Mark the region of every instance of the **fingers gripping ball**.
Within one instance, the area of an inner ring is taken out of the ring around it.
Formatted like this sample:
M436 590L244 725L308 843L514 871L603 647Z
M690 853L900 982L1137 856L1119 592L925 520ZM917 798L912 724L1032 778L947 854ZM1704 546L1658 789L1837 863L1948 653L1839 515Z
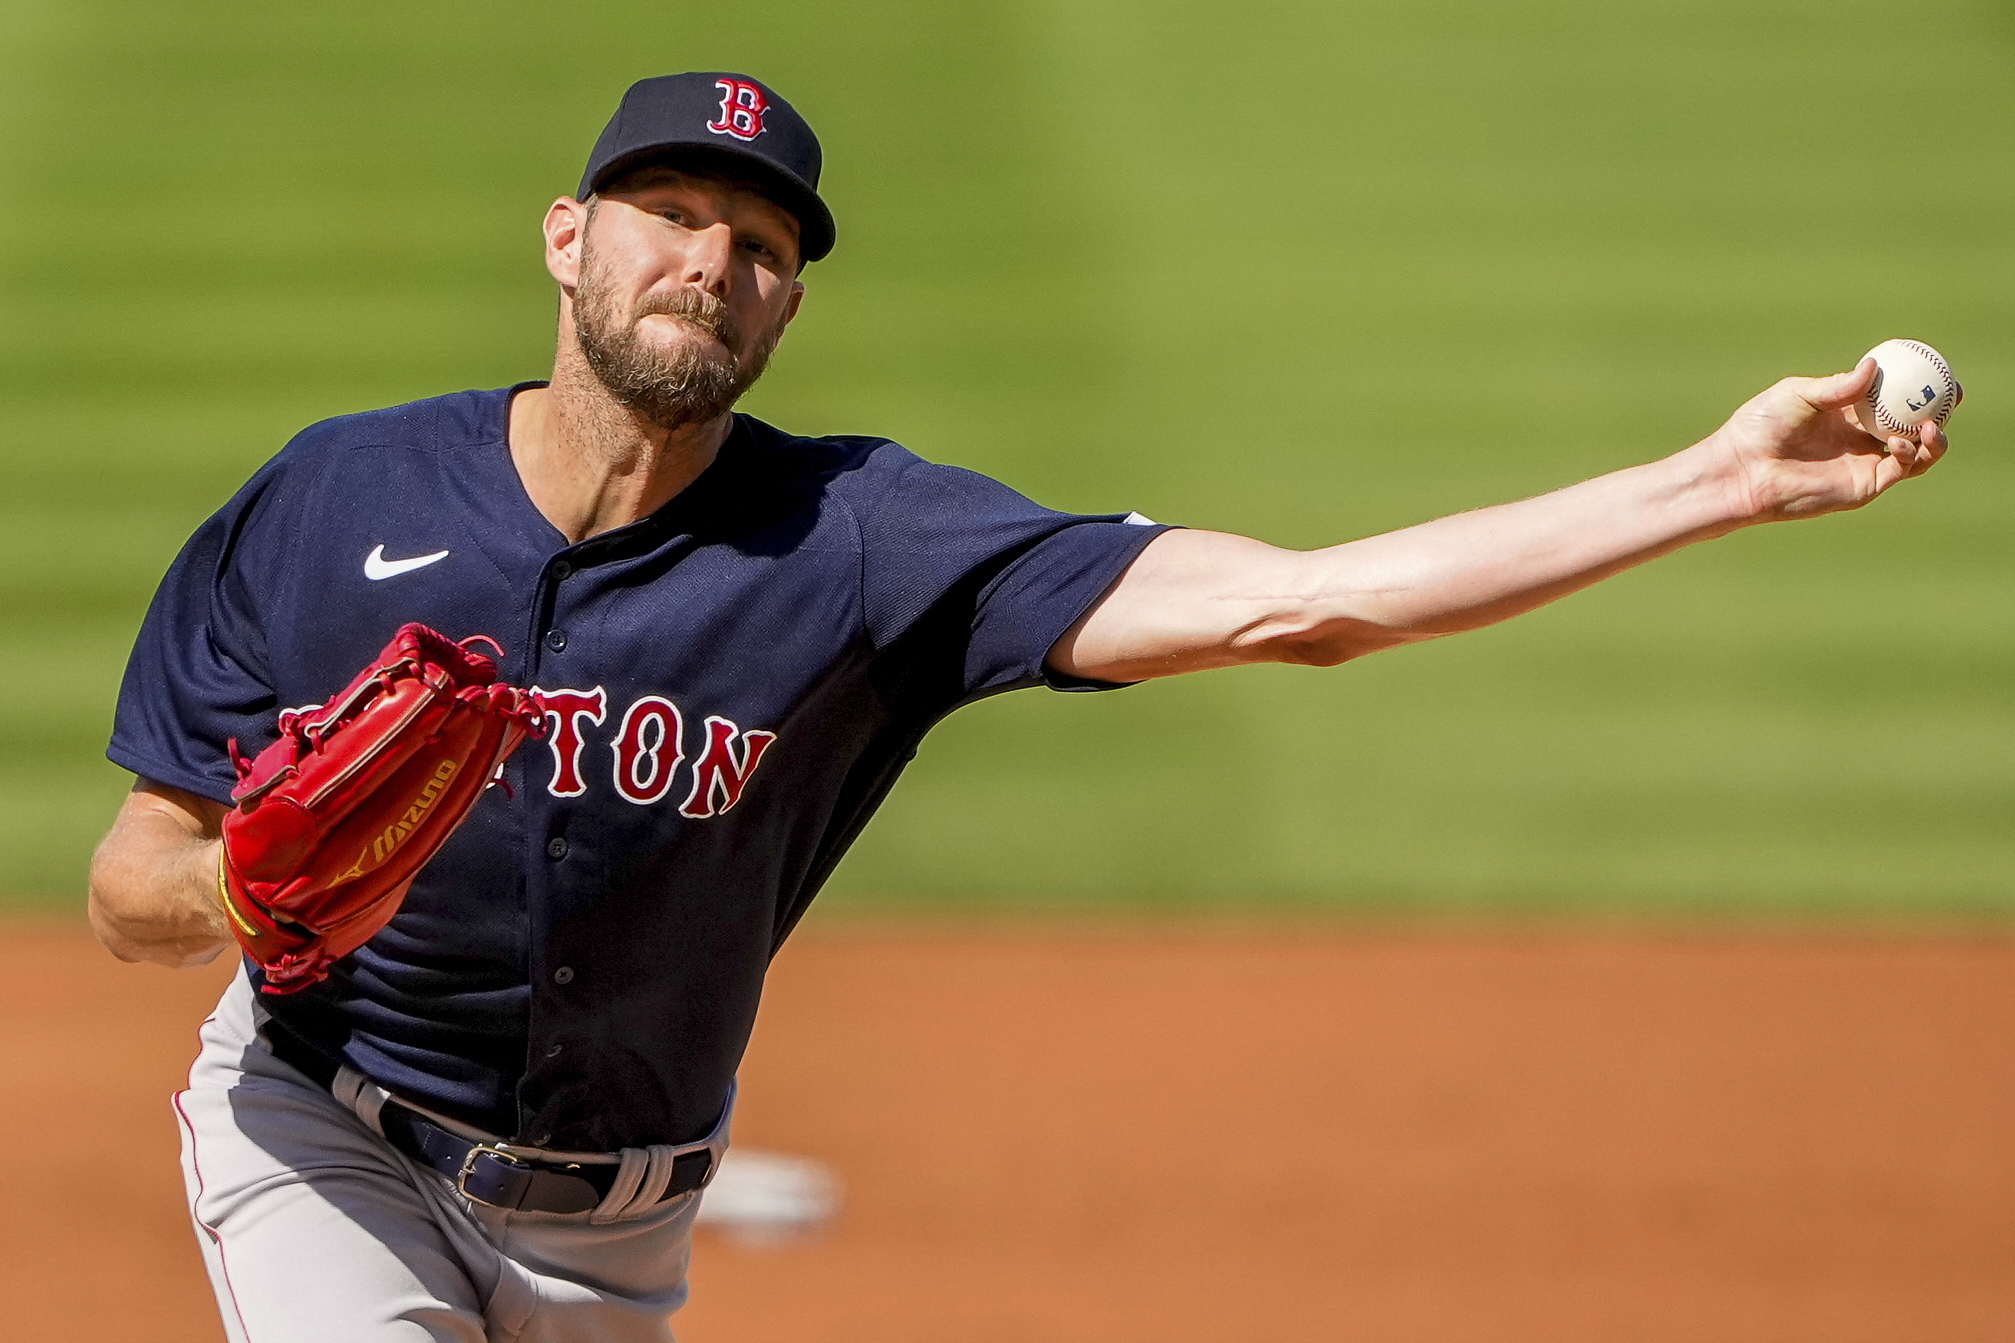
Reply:
M220 893L235 936L265 972L266 993L292 993L324 979L335 962L363 944L392 918L418 872L466 817L509 755L543 721L533 693L497 681L494 661L471 648L482 636L457 643L415 623L402 627L377 659L325 706L279 715L279 740L250 761L232 752L241 778L223 828Z
M1850 409L1857 424L1869 434L1885 440L1895 435L1918 441L1923 424L1933 421L1942 428L1962 398L1963 391L1943 357L1928 345L1912 340L1896 339L1885 341L1862 357L1876 359L1878 368L1874 382L1867 395Z

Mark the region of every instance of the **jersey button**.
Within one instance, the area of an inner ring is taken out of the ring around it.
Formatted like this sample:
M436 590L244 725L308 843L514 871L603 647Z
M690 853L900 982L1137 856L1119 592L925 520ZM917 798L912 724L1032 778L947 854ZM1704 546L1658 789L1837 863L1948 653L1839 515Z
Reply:
M575 972L571 967L563 966L555 970L553 977L555 983L562 985L570 984L575 976Z
M549 857L556 860L565 858L570 848L568 841L563 837L556 836L551 839L546 847L546 851Z
M554 581L558 582L563 581L570 577L573 572L573 568L569 562L563 560L557 562L552 566L551 575Z
M552 629L546 636L545 643L552 652L563 652L567 645L567 637L564 631L557 629Z
M561 1044L555 1043L547 1048L545 1052L545 1057L550 1059L556 1057L562 1052L563 1048Z

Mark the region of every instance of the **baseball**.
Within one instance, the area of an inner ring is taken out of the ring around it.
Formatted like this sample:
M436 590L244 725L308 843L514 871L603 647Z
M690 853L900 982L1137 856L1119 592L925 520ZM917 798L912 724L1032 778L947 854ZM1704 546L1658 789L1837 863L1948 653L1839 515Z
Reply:
M1964 394L1945 359L1935 350L1922 342L1900 338L1884 341L1862 357L1876 359L1879 368L1869 393L1851 409L1856 423L1873 436L1884 439L1897 435L1917 441L1922 424L1935 421L1942 428Z

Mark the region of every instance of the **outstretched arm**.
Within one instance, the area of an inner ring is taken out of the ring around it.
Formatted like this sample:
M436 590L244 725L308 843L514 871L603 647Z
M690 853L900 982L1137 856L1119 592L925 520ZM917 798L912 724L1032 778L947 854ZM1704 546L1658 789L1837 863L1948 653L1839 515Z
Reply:
M1947 443L1935 425L1924 426L1922 444L1898 437L1883 443L1858 428L1845 411L1867 391L1877 367L1869 358L1853 371L1824 378L1787 378L1746 403L1714 435L1672 456L1535 497L1313 552L1290 551L1220 532L1173 531L1156 538L1107 594L1051 650L1048 665L1071 676L1125 682L1256 661L1334 665L1378 650L1498 623L1672 550L1754 524L1859 508L1900 481L1928 470L1944 453Z

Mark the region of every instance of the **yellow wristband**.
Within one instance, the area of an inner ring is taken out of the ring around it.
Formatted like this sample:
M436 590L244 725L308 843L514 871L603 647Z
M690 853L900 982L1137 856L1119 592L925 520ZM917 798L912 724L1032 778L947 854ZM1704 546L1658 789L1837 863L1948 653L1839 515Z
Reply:
M226 878L226 860L221 844L218 868L218 898L223 909L232 922L246 938L257 940L263 935L246 920L231 897Z

